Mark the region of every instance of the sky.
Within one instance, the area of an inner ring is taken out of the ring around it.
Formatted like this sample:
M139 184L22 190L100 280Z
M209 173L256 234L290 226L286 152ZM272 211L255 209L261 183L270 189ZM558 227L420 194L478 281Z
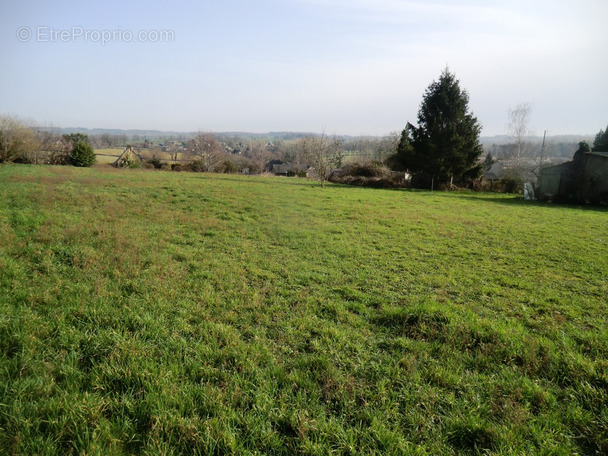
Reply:
M482 125L482 136L506 135L509 110L524 102L532 106L530 125L537 134L594 134L608 126L608 30L605 25L608 12L607 0L453 0L315 0L129 1L67 1L1 0L0 13L0 115L12 115L46 126L178 131L241 132L299 131L346 135L383 135L402 130L407 122L415 123L425 89L448 67L469 95L469 107Z

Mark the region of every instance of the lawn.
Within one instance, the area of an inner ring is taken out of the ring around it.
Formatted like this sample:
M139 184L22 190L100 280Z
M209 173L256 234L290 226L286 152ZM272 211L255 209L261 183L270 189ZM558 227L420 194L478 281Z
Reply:
M605 208L541 205L510 195L363 189L296 179L92 168L11 165L0 168L0 454L276 454L380 454L444 455L457 454L608 454L608 212Z

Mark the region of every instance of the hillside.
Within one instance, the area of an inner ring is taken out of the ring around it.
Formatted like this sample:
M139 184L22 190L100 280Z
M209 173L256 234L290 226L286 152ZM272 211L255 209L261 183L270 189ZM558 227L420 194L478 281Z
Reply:
M608 454L608 234L606 209L540 205L507 195L363 189L329 184L325 189L308 180L226 175L16 165L0 167L0 453L25 454L406 454L429 455L474 454Z

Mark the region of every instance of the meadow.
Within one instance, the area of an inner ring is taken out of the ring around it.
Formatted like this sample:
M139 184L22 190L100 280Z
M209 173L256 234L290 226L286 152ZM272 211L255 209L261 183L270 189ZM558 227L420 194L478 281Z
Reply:
M104 149L95 149L96 159L96 164L110 164L114 162L121 155L125 148L106 148Z
M124 152L124 147L116 148L95 149L96 159L96 163L102 165L107 164L111 164ZM173 161L170 153L159 150L144 148L139 148L135 151L145 160L150 160L155 158L160 160L164 163L172 163ZM180 151L177 155L178 162L186 159L186 154Z
M0 167L0 453L20 455L336 454L417 455L491 454L510 455L600 455L608 452L608 209L536 204L512 195L367 189L297 179L93 168L9 165Z

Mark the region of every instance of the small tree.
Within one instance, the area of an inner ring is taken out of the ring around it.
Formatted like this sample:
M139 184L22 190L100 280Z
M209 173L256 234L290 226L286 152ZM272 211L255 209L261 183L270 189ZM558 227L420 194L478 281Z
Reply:
M373 157L375 161L386 163L395 152L397 148L400 141L401 137L400 133L393 131L387 135L377 140L375 146Z
M87 143L83 141L78 141L73 147L69 155L69 163L74 166L79 167L89 167L95 164L96 158L93 148Z
M529 155L530 139L532 131L529 125L529 121L532 109L530 103L522 103L510 109L508 115L509 119L507 128L509 136L513 139L514 143L513 159L515 160L516 167L519 168L522 166L522 159Z
M200 133L190 141L190 150L200 165L200 170L206 172L215 172L217 167L223 162L224 154L221 146L217 140L212 134L206 133Z
M401 171L409 171L414 172L419 167L418 163L420 159L417 155L412 143L412 137L411 128L413 128L409 122L402 131L397 145L395 154L388 158L387 162L391 168Z
M479 140L481 128L476 118L468 110L469 97L467 92L460 88L460 83L447 68L442 73L438 81L434 81L426 90L418 114L418 127L408 123L402 133L394 160L416 177L422 176L426 180L434 180L437 184L450 183L455 179L459 181L469 181L478 176L481 170L477 162L483 150Z
M492 167L495 162L495 161L491 153L489 151L484 160L483 167L484 171L489 171Z
M31 157L30 159L30 163L44 163L54 165L64 165L68 163L69 153L72 148L72 143L55 131L45 129L36 131L36 137L39 144L39 150L37 156ZM34 161L31 160L33 157Z
M37 163L39 156L40 144L36 137L35 132L22 121L12 117L4 116L0 116L0 162L8 162L17 161Z
M179 151L179 147L176 143L171 143L168 147L168 151L170 155L171 159L171 160L175 165L177 163L177 159Z
M271 158L272 154L266 145L266 142L260 139L256 141L250 140L246 155L255 163L255 168L260 170L260 171L264 170Z
M338 162L343 158L342 154L343 146L342 141L335 137L328 137L324 132L320 135L316 136L310 136L299 140L296 146L301 156L314 168L314 171L322 187L324 187L329 172L332 167L337 167Z

